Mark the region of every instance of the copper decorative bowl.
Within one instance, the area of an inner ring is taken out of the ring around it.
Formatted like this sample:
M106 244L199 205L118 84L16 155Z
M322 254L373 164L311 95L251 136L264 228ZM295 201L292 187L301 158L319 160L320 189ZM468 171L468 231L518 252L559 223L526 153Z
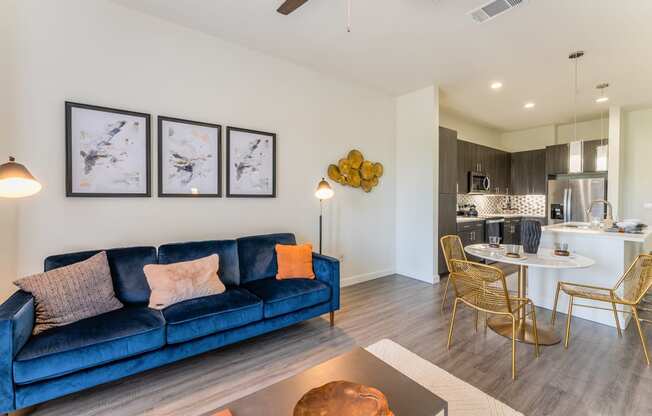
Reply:
M390 409L386 396L377 389L360 384L344 381L334 381L309 391L299 400L294 409L293 416L395 416Z

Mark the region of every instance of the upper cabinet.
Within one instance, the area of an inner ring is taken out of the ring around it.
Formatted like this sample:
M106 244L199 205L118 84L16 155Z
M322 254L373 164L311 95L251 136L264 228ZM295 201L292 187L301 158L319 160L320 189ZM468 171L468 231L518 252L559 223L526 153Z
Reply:
M605 150L604 154L598 151L601 145L608 146L608 139L602 140L596 140L583 141L583 172L588 173L599 172L603 172L607 170L608 160L607 152Z
M561 144L546 147L546 172L550 175L569 173L569 161L570 153L569 144Z
M458 159L458 153L457 132L447 128L439 127L439 194L457 194L458 171L457 169Z
M582 154L581 167L583 173L588 173L603 172L607 171L607 160L608 158L606 150L604 153L598 151L601 145L608 145L608 139L603 140L587 140L582 142ZM546 147L546 171L548 175L565 174L569 173L570 169L569 163L570 155L570 144L561 144Z
M468 179L469 172L479 172L487 175L491 181L490 188L490 193L505 193L509 185L509 170L510 160L509 153L496 149L461 140L458 140L457 167L457 181L460 194L469 192Z
M518 195L537 194L546 194L546 149L536 150L512 153L511 156L511 169L510 176L511 182L510 193Z

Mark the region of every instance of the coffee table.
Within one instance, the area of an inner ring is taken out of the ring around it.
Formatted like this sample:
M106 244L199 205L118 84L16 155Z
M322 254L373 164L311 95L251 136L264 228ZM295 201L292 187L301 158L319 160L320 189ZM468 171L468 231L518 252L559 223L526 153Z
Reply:
M214 415L216 411L228 408L236 416L292 416L295 405L307 391L330 382L341 380L364 384L382 391L387 397L391 409L396 416L448 416L448 406L446 402L409 378L362 348L357 348L352 351L310 369L208 413L204 416Z

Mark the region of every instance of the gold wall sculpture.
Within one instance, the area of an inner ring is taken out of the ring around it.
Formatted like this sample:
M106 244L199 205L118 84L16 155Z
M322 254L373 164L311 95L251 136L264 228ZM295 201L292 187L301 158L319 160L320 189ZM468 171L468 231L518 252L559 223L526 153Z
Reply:
M369 192L379 184L379 178L384 174L384 166L379 162L373 162L364 159L363 155L359 150L353 149L348 153L347 157L339 160L337 164L333 164L329 165L327 173L329 178L342 185L357 188L362 188L365 192Z

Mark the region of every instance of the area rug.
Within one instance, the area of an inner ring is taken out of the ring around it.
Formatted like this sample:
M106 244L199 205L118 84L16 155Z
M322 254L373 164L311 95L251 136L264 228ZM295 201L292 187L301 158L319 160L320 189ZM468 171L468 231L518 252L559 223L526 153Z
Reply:
M366 350L438 396L448 402L449 416L524 416L518 412L474 387L392 341L388 339L384 339L366 348Z

